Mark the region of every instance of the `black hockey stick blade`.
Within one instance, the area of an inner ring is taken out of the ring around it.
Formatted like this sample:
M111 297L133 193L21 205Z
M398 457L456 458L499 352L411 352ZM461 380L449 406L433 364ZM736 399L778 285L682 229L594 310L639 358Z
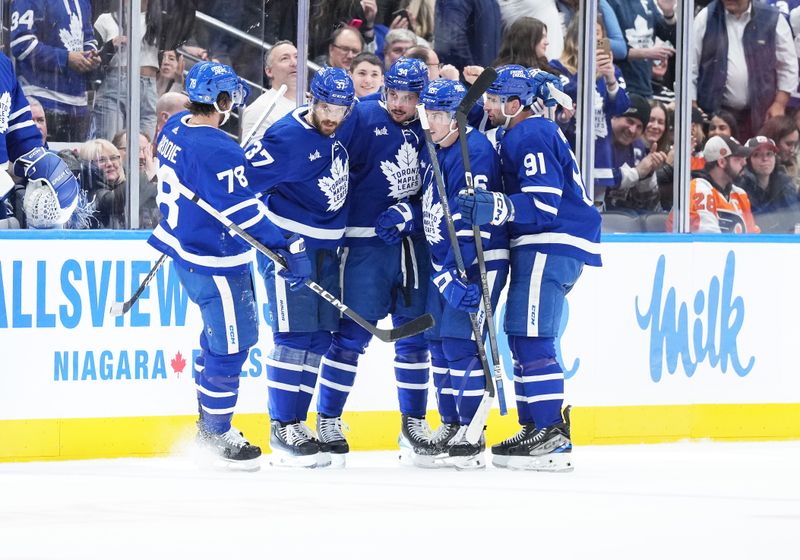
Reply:
M425 331L435 325L434 317L430 314L424 314L404 324L390 330L376 329L372 332L377 338L385 342L393 342L401 339L410 337Z
M167 258L167 254L162 254L130 299L124 302L116 302L112 303L109 310L109 314L112 316L121 316L128 312L138 299L147 287Z
M476 80L470 87L458 107L457 112L467 115L478 100L487 90L490 86L497 78L497 73L495 69L491 67L486 67Z

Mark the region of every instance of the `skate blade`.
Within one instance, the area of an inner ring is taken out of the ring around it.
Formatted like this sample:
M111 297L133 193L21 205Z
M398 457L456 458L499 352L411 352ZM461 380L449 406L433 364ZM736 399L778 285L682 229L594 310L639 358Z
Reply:
M323 453L318 454L325 457L318 460L317 467L319 468L342 469L346 467L346 454L340 453L331 453L327 452Z
M510 456L506 467L513 470L526 470L546 472L572 472L574 469L571 453L553 453L540 456Z
M494 467L499 468L508 468L509 455L498 455L492 454L492 463Z
M301 468L316 468L318 465L320 453L304 456L297 456L286 453L277 452L273 451L269 456L269 462L271 466L278 467Z
M472 456L451 456L446 458L445 461L452 467L459 471L486 469L486 464L484 455L482 453Z
M406 448L401 448L399 457L401 465L411 467L427 469L452 468L452 466L445 461L449 458L445 455L433 456L419 455L414 453L413 450Z
M237 460L227 459L218 455L212 450L203 446L197 446L193 454L193 458L195 463L200 469L216 471L230 471L253 472L260 470L261 466L261 456L247 460Z

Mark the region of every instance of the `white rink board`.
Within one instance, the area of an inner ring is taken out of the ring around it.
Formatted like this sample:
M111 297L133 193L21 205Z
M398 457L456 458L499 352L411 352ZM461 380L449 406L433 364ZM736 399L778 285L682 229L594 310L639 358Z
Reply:
M607 406L715 403L800 403L800 376L796 375L795 350L800 339L800 305L795 270L800 254L800 245L793 237L741 237L616 236L603 247L604 268L587 268L570 297L560 345L567 378L568 401L579 406ZM127 299L159 255L145 243L145 232L34 233L14 232L0 235L0 344L4 365L0 378L0 419L77 418L195 414L196 407L190 361L201 327L199 312L185 297L170 264L164 267L133 311L120 320L106 314L111 302ZM374 341L361 363L360 375L348 402L348 410L396 410L392 346ZM261 313L260 339L244 368L238 411L255 413L267 410L264 359L270 346L269 331ZM499 337L507 373L512 369L504 336ZM266 301L262 283L256 275L258 305ZM177 295L162 308L158 300L171 290ZM181 371L173 363L179 352L186 363ZM513 384L506 383L509 404Z

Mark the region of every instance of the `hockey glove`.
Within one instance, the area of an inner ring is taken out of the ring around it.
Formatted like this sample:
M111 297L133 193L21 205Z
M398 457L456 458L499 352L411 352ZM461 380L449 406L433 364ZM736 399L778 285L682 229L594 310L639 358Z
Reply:
M481 188L474 191L474 195L470 195L464 190L460 191L457 197L458 206L464 222L469 225L482 225L488 223L495 225L500 225L514 218L514 207L509 197L502 193L489 191Z
M543 100L546 107L554 107L558 105L557 101L552 95L549 89L550 84L556 89L563 92L563 85L560 79L554 75L538 69L533 69L531 73L532 89L535 96Z
M481 298L481 292L478 286L464 283L459 277L455 269L445 270L433 277L433 281L450 306L462 311L470 313L474 313L478 311Z
M297 234L293 234L287 241L287 248L275 250L284 258L286 264L286 268L282 268L278 273L289 285L291 290L295 291L301 288L306 280L310 278L312 274L312 266L305 249L305 243L303 238Z
M50 228L64 224L69 220L78 202L79 184L69 168L57 155L38 146L15 161L14 172L17 176L25 176L28 180L24 204L28 226L34 228Z
M399 203L390 207L381 214L376 221L375 230L378 237L388 245L393 245L398 243L401 238L409 234L413 231L414 227L413 215L411 207L408 203Z

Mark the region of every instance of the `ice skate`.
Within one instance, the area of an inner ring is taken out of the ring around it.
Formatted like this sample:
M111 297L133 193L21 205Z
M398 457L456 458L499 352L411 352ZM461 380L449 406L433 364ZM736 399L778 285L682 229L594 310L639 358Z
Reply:
M334 468L344 468L346 461L346 456L349 452L349 445L343 433L343 429L349 429L340 417L326 417L318 413L316 423L318 436L321 448L321 455L329 455L329 465Z
M448 456L445 462L457 470L467 470L482 469L486 466L484 454L485 448L485 434L482 432L478 442L474 444L469 443L466 438L467 425L461 425L454 437L451 438L448 449Z
M433 433L431 439L432 443L438 448L438 454L445 456L447 455L450 445L455 441L454 438L459 431L460 425L456 423L442 423Z
M400 458L401 464L426 468L438 468L447 466L437 461L437 456L441 458L439 448L433 444L431 430L425 418L402 415L401 433L398 439L400 447Z
M531 437L524 440L510 449L507 468L517 470L528 470L558 472L569 472L573 470L572 455L571 456L572 446L570 436L570 408L568 405L563 414L563 421L548 427L540 429Z
M531 423L522 425L520 430L514 435L491 447L492 459L492 463L495 467L502 468L506 468L508 463L510 449L514 447L523 441L533 436L536 432L535 424Z
M297 420L290 422L271 421L271 427L270 444L272 452L270 456L270 464L274 466L300 467L311 468L325 465L318 465L320 450L320 445L309 428Z
M252 445L245 439L240 431L232 427L228 431L221 434L216 434L208 431L203 425L198 422L197 444L202 448L211 451L211 460L207 463L214 468L225 468L233 470L256 471L260 469L260 461L261 451L260 447Z

